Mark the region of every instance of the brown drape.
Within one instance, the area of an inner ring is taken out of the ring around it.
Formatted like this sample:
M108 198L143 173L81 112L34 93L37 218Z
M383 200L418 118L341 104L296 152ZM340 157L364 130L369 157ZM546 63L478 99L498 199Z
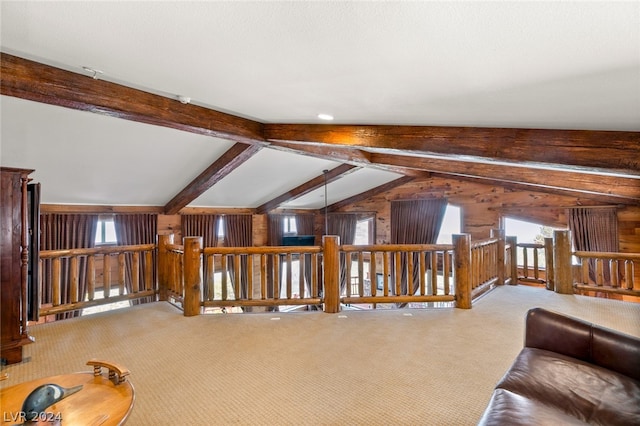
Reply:
M181 227L183 236L199 236L203 238L203 247L216 247L218 244L218 233L217 233L220 216L213 214L185 214L181 216Z
M98 215L78 214L42 214L40 219L40 250L56 250L80 248L94 248L97 229ZM45 304L52 303L52 291L51 260L43 261L41 303ZM69 258L62 258L61 263L61 303L70 303L70 281ZM78 282L78 298L80 302L85 299L87 288L87 264L86 257L80 257L78 264L79 269ZM80 315L81 310L56 315L56 319L68 318Z
M314 231L315 215L311 214L299 214L295 215L296 227L298 235L314 235ZM311 296L311 278L313 272L311 268L311 254L304 254L304 271L305 287L309 296ZM304 295L300 295L300 297L304 297Z
M227 247L248 247L252 246L252 215L225 215L224 219L225 229L225 239ZM227 267L231 282L235 285L236 280L239 280L240 298L244 299L248 299L248 274L254 271L248 271L248 259L246 255L241 255L240 264L240 276L236 278L233 262L229 262Z
M218 228L220 216L212 214L185 214L181 216L181 228L183 236L198 236L202 237L202 241L203 247L216 247L218 244ZM203 279L206 281L208 274L207 262L203 260L203 264L202 268L203 272ZM204 300L209 300L209 294L208 285L203 285L203 294Z
M267 217L267 245L272 246L278 246L282 245L282 238L284 234L284 223L285 215L277 214L269 214ZM281 265L281 262L278 255L274 256L269 255L267 261L267 279L268 283L267 288L267 298L274 298L274 258L276 258ZM278 311L279 309L277 306L273 308L269 308L269 310Z
M586 251L619 252L619 244L617 210L614 208L588 208L573 208L567 209L568 224L572 238L572 242L576 251ZM589 276L595 283L595 260L589 260ZM606 283L610 284L610 272L608 268L604 269L604 278Z
M356 214L348 213L337 213L328 215L328 234L339 236L341 245L351 245L354 243L358 217ZM347 285L350 281L350 277L346 276L347 257L345 253L340 253L340 289L341 295L345 290Z
M155 244L157 236L157 214L116 214L114 217L114 224L118 245L128 245ZM125 278L125 286L129 294L132 292L132 254L128 252L125 256L125 265L126 269ZM140 284L144 283L145 257L141 255L140 259L139 278ZM151 297L133 300L132 304L145 303L155 300ZM156 255L154 251L152 258L153 263L152 268L154 275L151 282L155 283L156 259Z
M436 199L397 201L391 201L391 244L435 244L441 227L447 205L447 199L443 198ZM402 294L415 294L419 286L419 268L413 268L412 287L408 292L407 274L408 264L406 255L402 255L400 265L402 273L401 288ZM418 257L414 253L414 265L418 265ZM426 257L425 262L429 262L429 257ZM392 281L395 277L393 273Z

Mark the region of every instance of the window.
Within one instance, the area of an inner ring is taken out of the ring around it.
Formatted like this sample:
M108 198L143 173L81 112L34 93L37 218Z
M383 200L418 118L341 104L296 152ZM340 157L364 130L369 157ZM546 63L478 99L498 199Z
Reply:
M224 216L220 216L218 219L217 226L217 236L220 241L224 240L225 234L225 225Z
M296 220L295 216L285 216L283 223L284 227L284 235L288 236L292 236L297 235L297 229Z
M531 222L509 218L505 218L505 236L517 236L517 243L529 243L544 244L544 237L552 237L554 228ZM544 250L539 250L539 265L546 265L546 258ZM518 266L522 266L524 262L523 250L518 250L517 262ZM533 259L533 248L528 248L527 253L528 259Z
M354 241L354 245L368 245L373 244L374 236L374 217L370 216L365 218L359 219L356 226L356 233Z
M446 208L445 213L436 244L452 244L452 234L461 234L461 208L448 204Z
M554 228L531 222L509 218L505 218L505 234L508 236L516 236L519 243L533 243L544 244L544 237L552 237Z
M97 227L95 241L95 245L117 244L115 228L113 217L105 217L107 218L100 217L97 223Z

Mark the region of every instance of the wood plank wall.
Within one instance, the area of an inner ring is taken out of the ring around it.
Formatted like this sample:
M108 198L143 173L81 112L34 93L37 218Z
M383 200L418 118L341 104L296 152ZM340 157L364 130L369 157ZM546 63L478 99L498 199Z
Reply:
M417 179L367 200L346 206L340 211L353 212L376 212L376 244L387 244L390 239L390 202L394 200L415 199L437 197L447 197L450 203L462 208L463 218L462 231L472 234L472 240L488 238L491 229L499 227L501 218L506 216L533 221L550 226L567 227L565 211L566 207L582 205L594 205L590 200L544 193L523 191L473 182L439 177L433 177L426 179ZM640 206L625 206L618 209L620 244L621 252L640 253ZM158 221L158 229L160 233L176 233L175 241L180 242L182 237L181 232L180 215L160 215ZM253 215L253 246L266 245L267 237L267 215ZM248 213L247 209L199 209L187 209L190 213ZM324 227L324 218L320 213L316 221L316 233L319 239ZM42 212L66 210L60 206L43 205ZM635 274L640 280L640 269ZM137 211L139 207L131 209Z

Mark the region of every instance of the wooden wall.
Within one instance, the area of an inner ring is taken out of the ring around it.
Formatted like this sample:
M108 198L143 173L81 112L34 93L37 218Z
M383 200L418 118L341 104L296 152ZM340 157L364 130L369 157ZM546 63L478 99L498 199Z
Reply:
M437 177L433 178L413 181L364 201L346 206L340 211L357 212L376 212L376 244L388 243L390 236L390 201L439 197L446 197L451 204L461 207L463 217L462 231L472 235L472 239L481 239L489 237L491 229L500 227L500 219L505 216L532 221L545 225L557 227L567 227L565 208L573 206L588 205L588 201L572 197L543 193L520 191L481 183ZM640 253L640 206L625 206L618 209L620 244L620 251ZM176 233L176 238L181 238L180 215L159 215L158 227L160 233L171 232ZM266 215L254 215L253 219L254 235L253 244L257 246L266 244ZM323 216L319 213L316 228L318 235L322 234ZM198 212L225 213L232 213L232 210L198 209ZM238 213L247 213L244 208Z

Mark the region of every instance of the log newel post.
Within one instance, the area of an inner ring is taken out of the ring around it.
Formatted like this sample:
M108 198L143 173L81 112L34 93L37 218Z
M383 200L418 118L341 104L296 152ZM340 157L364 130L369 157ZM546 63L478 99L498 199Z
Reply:
M506 236L506 244L510 245L511 249L510 269L510 285L518 285L518 257L517 240L517 236Z
M553 237L554 241L553 259L555 271L554 277L555 281L555 292L562 294L573 294L573 283L571 259L571 249L570 230L556 230Z
M174 234L169 234L165 235L157 235L157 254L158 270L157 277L158 281L159 299L161 301L168 301L168 290L170 287L171 271L171 267L169 263L169 256L167 250L167 244L173 244L174 238Z
M323 246L324 278L324 311L328 313L336 313L340 311L340 271L339 248L340 241L339 236L326 235L322 237Z
M201 264L201 255L202 237L183 237L184 255L184 268L183 272L184 282L184 299L183 304L184 312L184 316L194 316L200 314L202 289Z
M496 260L497 266L497 276L498 280L497 284L502 286L505 282L505 265L506 253L505 230L503 229L491 229L491 238L498 238L497 247L497 256Z
M544 240L544 245L546 265L545 264L546 278L546 289L553 291L555 290L555 279L554 266L553 243L553 238L547 236Z
M471 238L470 234L456 234L452 236L454 248L455 272L455 283L456 287L455 292L455 308L470 309L471 305L472 280L471 243Z

